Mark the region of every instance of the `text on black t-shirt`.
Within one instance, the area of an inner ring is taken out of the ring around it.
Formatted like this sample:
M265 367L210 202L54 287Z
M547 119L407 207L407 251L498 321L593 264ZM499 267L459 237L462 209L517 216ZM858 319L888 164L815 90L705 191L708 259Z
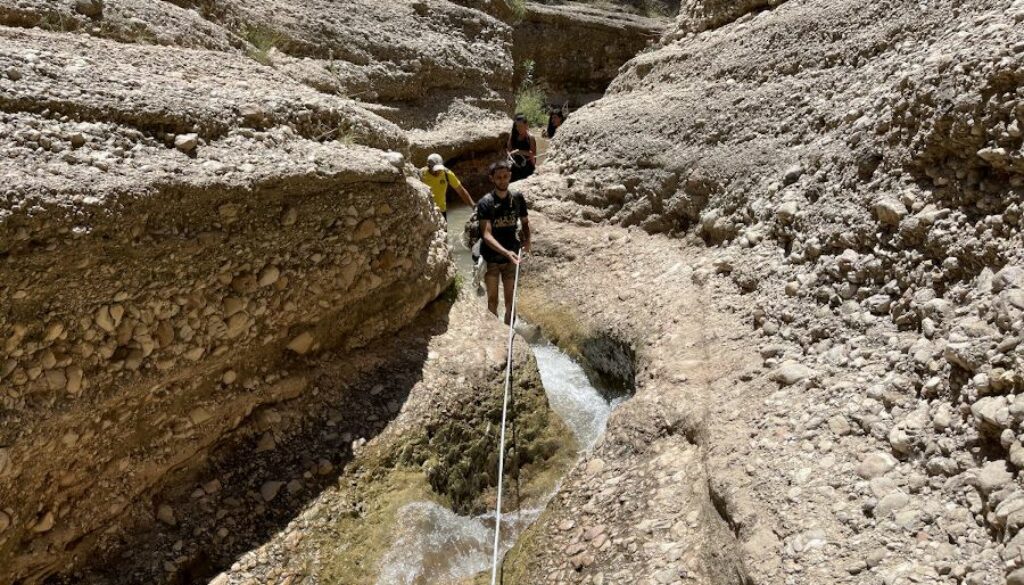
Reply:
M488 219L491 223L491 231L495 239L506 249L513 252L518 252L520 245L517 234L518 220L528 216L527 205L524 197L521 193L509 191L504 198L499 198L493 190L482 198L476 205L478 219L482 222ZM508 260L485 243L480 250L485 261L500 263Z

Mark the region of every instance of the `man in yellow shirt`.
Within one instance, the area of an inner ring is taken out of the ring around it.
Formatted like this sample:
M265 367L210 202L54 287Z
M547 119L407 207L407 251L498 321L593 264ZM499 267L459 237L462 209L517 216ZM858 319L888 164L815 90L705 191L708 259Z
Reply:
M428 156L427 161L427 166L420 169L421 180L430 187L435 203L447 220L446 209L447 211L446 195L449 185L455 190L466 204L472 207L474 203L470 195L453 172L445 167L442 157L435 153Z

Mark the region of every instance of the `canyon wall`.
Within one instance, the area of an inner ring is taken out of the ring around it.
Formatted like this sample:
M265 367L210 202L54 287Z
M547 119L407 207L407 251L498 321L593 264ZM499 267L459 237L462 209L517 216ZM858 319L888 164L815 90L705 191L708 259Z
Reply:
M0 3L0 23L10 26L37 27L57 32L69 32L139 44L196 48L247 56L323 93L347 97L390 120L407 132L412 161L419 165L429 152L438 151L447 159L465 153L492 149L497 136L504 130L512 95L511 27L476 8L507 16L504 0L463 7L446 0L381 2L366 0L296 0L241 2L232 0L86 1L6 0Z
M658 39L667 27L667 20L575 3L549 5L531 2L526 4L522 18L515 26L513 49L513 56L520 69L517 73L521 79L526 74L525 63L530 62L532 80L544 88L549 102L557 104L567 103L575 107L599 98L618 73L620 66Z
M573 277L554 267L539 270L546 287L565 287L570 300L598 297L619 307L596 314L593 305L580 310L591 321L621 323L648 357L679 337L707 344L666 306L663 289L735 318L734 328L711 328L706 364L725 359L737 339L753 354L706 396L683 416L693 444L706 446L705 462L687 477L707 476L713 490L705 509L717 509L739 541L744 572L721 582L1020 582L1024 575L1019 516L1022 465L1020 392L1024 387L1021 208L1024 203L1024 67L1024 3L990 0L913 5L867 0L843 3L791 0L784 2L684 2L675 26L657 49L640 55L624 67L603 98L574 113L553 142L548 167L523 187L553 224L550 249L538 233L538 255L580 264ZM555 574L555 583L613 574L622 559L646 554L628 543L659 535L626 529L597 551L574 529L559 533L559 522L581 511L571 508L537 528L545 535L532 551L560 550L521 562L527 575ZM666 398L691 387L667 359L644 385ZM660 260L632 261L605 248L637 248L637 240L665 249ZM604 447L605 462L632 464L636 443ZM624 414L608 430L639 428L646 419ZM661 583L685 582L681 568L656 575ZM566 549L587 557L585 564L564 562Z
M0 173L5 178L0 203L0 581L33 582L73 567L128 518L169 526L179 523L157 495L204 462L225 436L264 421L261 408L310 393L308 382L288 370L326 349L357 350L381 335L404 326L450 284L453 274L440 217L410 164L422 149L469 144L461 125L503 118L512 73L506 57L509 27L479 12L445 2L323 3L139 2L0 2Z

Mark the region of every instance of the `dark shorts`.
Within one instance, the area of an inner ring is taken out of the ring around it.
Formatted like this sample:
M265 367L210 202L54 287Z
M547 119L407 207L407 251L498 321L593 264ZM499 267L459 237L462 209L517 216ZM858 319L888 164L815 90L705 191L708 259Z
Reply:
M493 262L487 262L485 277L488 278L496 278L501 277L502 281L506 281L515 278L516 265L509 261L501 263Z
M515 182L526 178L532 175L535 170L534 166L529 164L524 166L513 166L511 169L511 182Z

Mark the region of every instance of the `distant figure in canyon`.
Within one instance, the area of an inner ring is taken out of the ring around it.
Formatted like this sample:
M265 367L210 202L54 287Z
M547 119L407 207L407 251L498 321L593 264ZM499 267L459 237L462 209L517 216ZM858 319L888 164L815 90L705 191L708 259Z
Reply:
M480 224L483 243L481 253L486 265L485 281L488 309L497 316L499 278L503 284L505 313L504 322L510 325L515 282L515 267L521 260L520 250L529 252L531 239L526 200L521 193L508 190L513 175L508 162L500 161L491 165L488 174L495 188L479 201L476 209ZM521 223L523 240L519 240L517 227Z
M444 165L443 157L436 153L428 155L426 166L420 169L421 180L430 187L435 203L447 221L447 191L449 186L458 193L462 200L468 205L472 207L474 203L468 191L464 188L456 175Z
M508 140L506 150L511 160L511 181L515 182L526 178L532 175L536 168L537 141L529 130L529 124L524 114L517 114Z
M562 110L554 110L549 113L548 124L544 135L548 138L553 138L555 135L558 129L565 120L565 116Z

